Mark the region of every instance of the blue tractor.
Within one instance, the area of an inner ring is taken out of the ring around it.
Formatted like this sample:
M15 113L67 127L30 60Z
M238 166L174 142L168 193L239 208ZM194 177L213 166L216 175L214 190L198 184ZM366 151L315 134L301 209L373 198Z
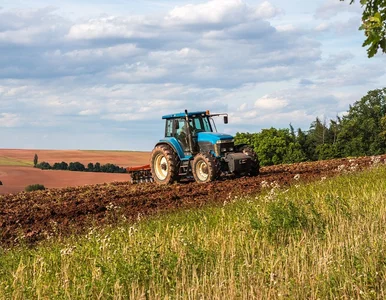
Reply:
M253 149L246 145L234 146L234 137L228 134L218 133L214 122L213 117L218 116L223 116L225 125L228 123L228 114L212 114L208 111L188 112L186 109L184 113L179 113L162 116L166 120L165 133L165 137L156 144L151 154L151 160L150 164L152 179L159 184L169 184L185 179L190 179L194 178L195 182L204 183L216 180L223 175L232 174L235 176L257 176L259 173L259 160Z

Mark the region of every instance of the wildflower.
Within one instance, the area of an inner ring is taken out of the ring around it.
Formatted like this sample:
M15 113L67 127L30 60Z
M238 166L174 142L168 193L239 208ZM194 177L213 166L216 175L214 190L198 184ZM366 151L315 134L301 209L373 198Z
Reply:
M270 186L269 185L268 182L264 180L264 182L263 180L260 184L262 188L266 188Z
M371 159L372 164L376 165L380 163L381 161L381 160L380 156L372 156Z
M65 248L60 250L61 255L71 255L76 247L77 246L71 246L73 247Z
M342 165L339 165L337 169L339 171L337 172L342 172L346 167L343 163Z

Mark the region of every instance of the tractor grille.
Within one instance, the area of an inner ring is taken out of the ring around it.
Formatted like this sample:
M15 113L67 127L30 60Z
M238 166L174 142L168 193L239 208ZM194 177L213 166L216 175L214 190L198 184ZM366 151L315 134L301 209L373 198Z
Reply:
M225 142L221 143L215 144L215 148L216 156L225 156L225 154L230 152L234 152L234 142Z

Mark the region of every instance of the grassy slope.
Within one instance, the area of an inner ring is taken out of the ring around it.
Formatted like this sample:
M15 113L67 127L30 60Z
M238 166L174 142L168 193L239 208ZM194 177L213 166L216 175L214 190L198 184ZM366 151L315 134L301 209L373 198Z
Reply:
M386 172L385 167L358 174L351 174L330 180L324 180L313 184L295 186L287 190L269 186L265 194L246 199L230 199L222 206L180 212L113 228L91 229L87 236L57 241L53 240L34 249L18 248L0 252L0 298L67 298L72 299L107 298L154 299L165 298L246 299L257 298L261 299L342 298L381 299L386 297L386 215ZM110 211L111 218L119 218L119 208L111 206Z
M3 156L0 156L0 166L33 166L33 162L31 161L32 162L22 160L18 160L16 159Z

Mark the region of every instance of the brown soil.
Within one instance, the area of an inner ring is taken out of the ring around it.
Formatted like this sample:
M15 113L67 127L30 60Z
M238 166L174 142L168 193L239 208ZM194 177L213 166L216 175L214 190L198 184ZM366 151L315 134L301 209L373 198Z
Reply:
M0 149L0 157L5 157L18 160L27 161L33 163L34 155L37 154L39 162L47 162L51 164L64 161L68 163L77 161L85 165L91 162L94 163L98 162L102 164L111 163L118 165L122 167L132 166L149 163L150 157L150 152L120 151L109 151L87 150L45 150L23 149Z
M47 188L56 188L115 182L129 181L129 174L92 173L48 170L42 170L31 167L15 166L0 166L0 180L4 184L0 186L0 194L16 193L23 191L26 186L33 184L42 184ZM94 163L98 162L102 164L112 163L122 167L141 165L145 164L149 162L150 152L106 151L59 150L33 150L11 149L0 149L0 158L6 158L12 160L32 163L35 153L38 155L39 162L46 161L52 165L56 162L80 162L86 166L90 162Z
M374 164L373 157L362 157L355 159L344 159L307 163L266 167L261 169L261 175L255 177L223 180L207 184L198 184L193 182L162 186L152 183L133 185L128 182L58 189L53 189L28 193L23 192L13 195L0 196L0 245L6 246L22 241L32 244L53 235L67 235L71 233L83 233L92 226L113 223L117 220L117 216L124 216L130 220L135 220L140 216L151 215L180 208L200 207L209 203L222 203L238 195L258 194L264 185L276 182L281 186L286 186L299 181L295 178L299 176L301 181L308 181L319 180L323 177L331 177L341 174L346 170L361 170ZM386 155L379 156L380 162L385 163Z

